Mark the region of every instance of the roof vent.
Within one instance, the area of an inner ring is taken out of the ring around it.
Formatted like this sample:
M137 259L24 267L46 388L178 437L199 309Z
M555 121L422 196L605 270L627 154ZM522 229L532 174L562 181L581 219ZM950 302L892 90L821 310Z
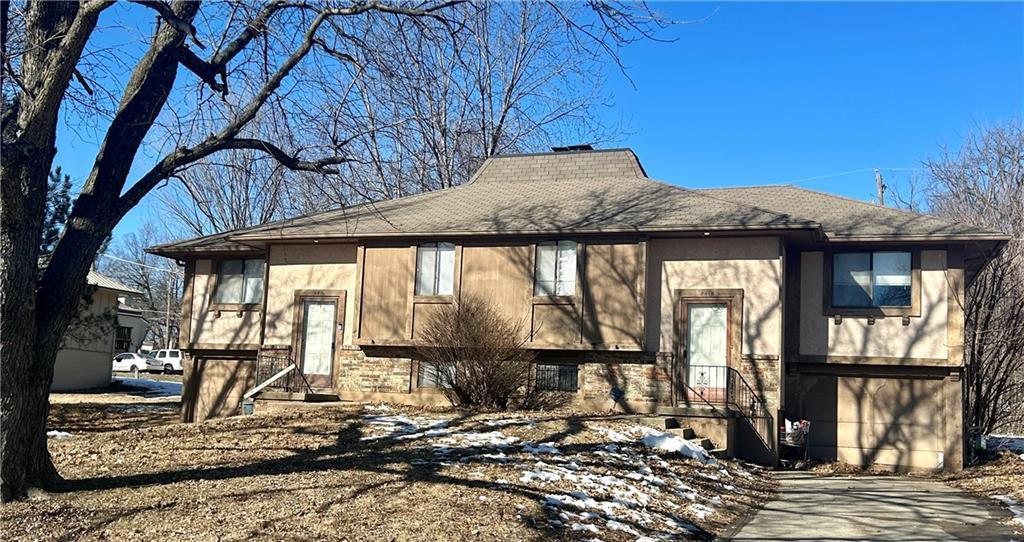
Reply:
M590 151L594 150L591 144L575 144L577 145L559 146L555 146L550 149L556 153L566 152L585 151Z

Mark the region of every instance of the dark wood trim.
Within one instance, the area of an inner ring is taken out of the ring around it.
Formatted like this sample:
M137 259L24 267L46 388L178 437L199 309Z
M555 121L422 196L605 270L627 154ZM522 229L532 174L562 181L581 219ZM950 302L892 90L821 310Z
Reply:
M259 345L254 343L189 343L183 350L196 351L202 350L207 351L223 350L226 351L259 351Z
M210 303L210 311L237 312L259 312L263 309L262 304L258 303L237 304L231 303Z
M294 360L304 372L303 350L304 302L309 301L323 301L334 302L336 306L334 324L334 342L330 365L330 373L327 377L332 388L335 381L335 367L339 351L344 339L345 306L346 302L347 291L342 289L302 289L294 291L293 300L293 316L292 343L295 356Z
M674 365L671 377L673 383L671 401L672 406L677 406L683 387L682 380L687 361L683 355L686 334L688 330L686 319L686 305L691 303L698 304L727 304L727 367L736 367L741 361L744 289L675 289L673 293L673 339Z
M809 364L863 365L921 366L950 366L952 361L942 358L922 358L900 357L870 356L813 355L800 354L796 357L800 363Z
M963 304L965 300L965 277L963 251L962 247L954 246L947 248L946 254L947 304L947 358L950 365L963 365L964 361L965 335L965 317Z
M857 247L841 248L825 247L818 251L823 252L823 282L822 315L829 317L836 316L863 317L906 316L921 317L921 248L879 247L869 247ZM832 269L833 255L839 253L874 252L911 252L911 307L832 307Z
M455 302L456 297L453 293L452 295L418 295L414 296L413 301L414 304L450 304Z
M195 260L188 260L185 265L183 285L183 295L180 314L178 344L179 349L185 349L190 342L192 323L192 317L194 298L194 293L195 271L196 264Z
M363 278L365 267L365 245L357 245L356 250L355 292L352 339L353 345L362 335L361 328L362 318Z

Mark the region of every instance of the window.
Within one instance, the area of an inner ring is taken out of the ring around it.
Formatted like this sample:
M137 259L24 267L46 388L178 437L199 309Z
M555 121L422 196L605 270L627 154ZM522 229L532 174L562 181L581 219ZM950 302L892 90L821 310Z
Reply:
M575 295L577 251L577 244L573 241L551 241L538 244L536 255L535 282L535 295L551 295L568 296Z
M536 388L539 390L569 392L576 392L578 389L578 366L565 364L538 364L536 367Z
M223 260L219 262L217 284L215 296L215 303L226 304L257 304L262 301L264 284L264 260Z
M418 366L417 387L422 388L443 388L444 384L439 377L438 370L435 366L419 361Z
M860 307L910 307L912 302L911 288L912 280L912 258L910 252L876 251L874 252L847 252L833 254L832 271L832 306L853 308Z
M131 349L131 334L132 328L125 326L119 326L116 331L115 342L115 351L125 352Z
M436 243L425 243L417 246L415 295L451 295L453 290L455 259L455 246L450 243L440 242Z

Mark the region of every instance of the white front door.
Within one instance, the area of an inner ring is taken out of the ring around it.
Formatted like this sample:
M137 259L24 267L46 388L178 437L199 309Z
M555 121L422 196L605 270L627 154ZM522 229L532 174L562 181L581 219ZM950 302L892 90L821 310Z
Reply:
M332 369L334 346L336 305L336 301L305 301L303 309L303 324L302 363L303 373L310 376L331 376ZM311 380L312 385L320 384ZM329 383L329 378L316 380L325 380Z
M727 304L711 303L687 303L686 321L687 325L686 351L687 383L689 387L710 400L716 399L719 394L723 394L726 387L728 354L728 308Z

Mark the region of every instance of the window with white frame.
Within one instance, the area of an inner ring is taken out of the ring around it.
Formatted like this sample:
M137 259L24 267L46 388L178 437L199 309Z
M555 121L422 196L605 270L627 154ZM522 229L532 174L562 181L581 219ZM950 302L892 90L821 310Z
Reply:
M575 295L576 281L577 242L563 240L538 243L536 253L535 276L535 295L551 295L568 296Z
M912 256L910 252L902 251L865 251L833 253L832 272L832 306L844 308L875 307L910 307L912 303Z
M215 303L224 304L257 304L262 302L264 283L264 260L258 259L249 259L245 260L223 260L219 262L216 291L214 297Z
M417 248L415 295L451 295L453 291L455 264L455 247L453 243L439 242L420 244Z

